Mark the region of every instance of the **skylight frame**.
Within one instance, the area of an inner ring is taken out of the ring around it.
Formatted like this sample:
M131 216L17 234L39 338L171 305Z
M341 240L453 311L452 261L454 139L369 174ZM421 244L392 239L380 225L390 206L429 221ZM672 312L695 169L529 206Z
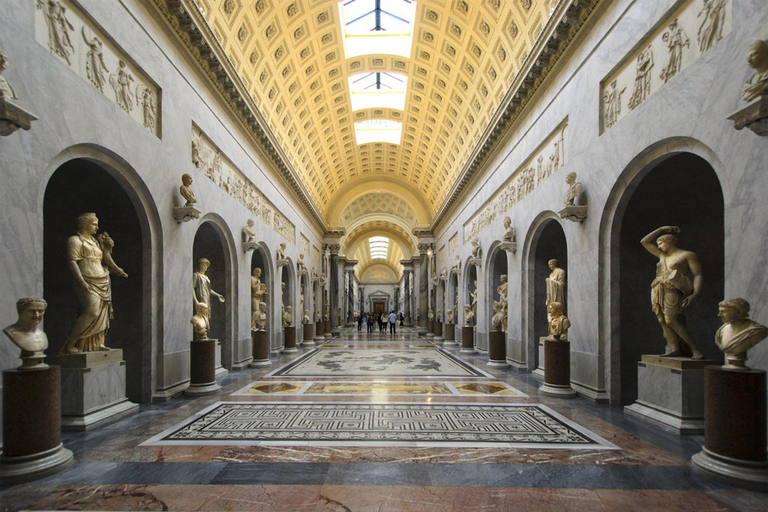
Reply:
M400 73L382 72L363 72L348 77L352 110L356 111L368 108L389 108L403 111L405 106L408 77Z
M361 145L374 142L379 142L400 145L402 137L402 122L388 119L371 119L357 122L354 125L356 144Z
M352 58L364 55L381 54L395 55L407 58L411 56L416 8L416 1L410 0L386 0L387 9L380 6L385 0L345 0L338 3L339 15L345 58ZM400 9L392 9L393 5Z

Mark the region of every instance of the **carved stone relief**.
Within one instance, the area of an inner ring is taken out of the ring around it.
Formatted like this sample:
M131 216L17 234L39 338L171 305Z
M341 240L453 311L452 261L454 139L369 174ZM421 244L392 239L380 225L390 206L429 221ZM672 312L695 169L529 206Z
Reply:
M449 240L450 253L453 254L457 254L458 250L458 232L456 232Z
M302 234L300 234L300 249L301 253L305 255L310 256L310 242L308 238L307 238Z
M625 58L615 71L601 82L601 109L602 131L609 129L629 111L635 109L650 96L711 48L732 30L732 0L687 0L651 33L637 50ZM696 44L691 43L695 36Z
M465 224L463 233L464 243L468 243L481 231L529 194L555 171L564 165L566 161L565 144L565 134L569 123L566 118L533 155L528 158L495 193L489 201Z
M193 125L192 130L191 156L193 165L202 172L219 187L243 205L263 222L292 243L295 241L295 226L269 202L261 191L236 168L216 147L200 129Z
M160 89L126 57L126 53L111 43L95 25L69 0L36 0L35 19L35 38L63 63L92 85L155 135L159 137L160 99Z

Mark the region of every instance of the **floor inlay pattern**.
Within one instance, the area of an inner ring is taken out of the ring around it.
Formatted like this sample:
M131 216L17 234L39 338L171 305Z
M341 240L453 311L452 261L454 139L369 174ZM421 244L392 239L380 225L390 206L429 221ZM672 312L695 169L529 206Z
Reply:
M382 377L430 377L453 378L492 377L488 374L441 349L427 348L399 349L350 349L320 348L312 351L269 374L268 377Z
M503 382L447 382L359 381L324 381L320 382L308 381L257 381L234 393L230 396L295 395L316 396L395 396L425 395L474 396L501 396L523 398L528 396L517 389Z
M374 443L378 446L496 446L509 448L616 449L613 444L540 404L428 404L376 403L275 403L218 402L183 422L146 441L142 445L278 445L363 446Z

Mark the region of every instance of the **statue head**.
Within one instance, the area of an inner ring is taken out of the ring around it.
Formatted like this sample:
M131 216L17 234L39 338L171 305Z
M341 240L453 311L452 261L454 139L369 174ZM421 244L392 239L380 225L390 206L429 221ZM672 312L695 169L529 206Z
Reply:
M249 228L252 228L254 225L254 220L252 219L248 219L246 223Z
M471 309L471 305L467 304L464 307L465 312L469 312Z
M503 223L504 227L508 229L511 225L511 219L509 216L505 216L503 220Z
M749 302L742 298L728 298L718 304L719 310L718 315L724 323L740 322L746 320L748 317L750 306Z
M8 55L2 50L0 48L0 73L2 73L8 67L9 61Z
M196 315L205 317L206 315L207 317L208 310L208 306L204 303L200 302L198 303L197 303L195 307L195 311Z
M98 219L95 213L91 212L86 212L88 213L83 213L77 216L75 220L76 231L88 230L92 234L95 234L98 229Z
M768 67L768 40L756 40L750 45L748 53L747 60L750 67L757 70L762 70Z
M507 274L506 276L505 274L500 276L501 283L506 283L507 281Z
M565 177L565 182L569 185L573 185L571 184L575 183L576 177L577 176L575 172L568 172Z
M563 312L563 307L561 303L557 302L550 302L547 308L548 312L552 318L562 316Z
M193 181L193 180L190 174L186 174L186 173L182 175L182 183L183 185L188 187Z
M266 303L264 302L260 302L259 305L259 310L262 312L266 312Z
M206 258L199 258L197 262L198 268L200 272L205 272L210 266L210 261Z
M557 259L550 259L548 262L548 267L551 269L549 270L553 270L559 267L559 263Z
M289 314L292 312L292 308L291 306L287 306L286 309L286 313L290 313Z
M253 269L252 274L255 277L260 278L262 273L262 269L257 267Z
M661 251L666 253L671 248L677 247L678 239L676 235L670 234L665 234L658 237L656 241L658 247Z
M47 302L43 299L39 297L29 297L19 299L16 304L16 307L19 318L17 323L23 330L34 330L42 320L47 307Z

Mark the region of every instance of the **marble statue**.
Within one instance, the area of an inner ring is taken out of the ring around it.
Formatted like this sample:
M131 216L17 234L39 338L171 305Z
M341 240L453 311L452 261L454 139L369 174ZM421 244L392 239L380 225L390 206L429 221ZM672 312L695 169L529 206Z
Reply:
M324 313L324 319L326 322L330 321L330 309L328 305L326 305Z
M128 274L115 263L112 257L114 242L105 231L97 237L93 237L98 230L98 219L94 213L83 213L76 218L76 235L70 237L67 242L66 257L70 271L74 279L74 291L79 303L79 313L59 354L72 354L81 352L110 350L105 344L105 337L110 326L110 321L113 317L113 306L111 292L110 272L127 279Z
M453 267L452 270L455 269L457 273L458 272L459 272L461 268L461 261L460 256L461 255L457 254L455 256L455 262Z
M292 314L292 310L291 306L284 306L282 314L282 327L284 328L290 326L292 326L293 322Z
M193 180L190 174L182 174L182 185L179 190L180 193L186 202L184 206L189 207L193 206L197 202L194 194L190 187L193 181Z
M142 107L143 121L144 127L154 131L156 124L156 93L143 84L140 84L136 92L137 104Z
M446 312L447 323L453 323L453 311L452 309L448 309Z
M502 242L512 242L514 238L514 229L511 225L511 219L509 216L505 216L503 220L503 224L505 231L502 237Z
M318 321L318 322L322 320L322 316L321 311L320 309L316 309L315 316L316 321Z
M10 99L18 99L14 89L8 81L4 77L0 76L0 97L4 97ZM2 50L0 50L0 75L7 69L9 62L7 54Z
M494 331L503 331L503 326L505 314L503 310L504 309L503 304L499 301L493 301L493 308L494 314L491 321L492 325Z
M434 319L434 314L432 309L431 306L428 310L428 319L429 321L433 321Z
M262 288L262 284L260 278L262 274L262 269L257 267L253 269L251 279L251 310L252 314L256 312L259 304L262 300L263 295L266 290Z
M71 66L71 58L75 51L70 39L69 32L74 31L74 27L70 21L66 16L66 7L60 0L47 0L48 9L45 13L45 19L48 32L48 44L50 51L66 60L67 64ZM37 7L42 9L44 4L43 0L37 0Z
M193 341L204 341L208 339L207 337L210 327L208 306L204 303L200 302L195 305L195 313L190 322L193 327Z
M112 87L115 94L117 105L130 114L134 107L131 90L131 83L135 80L127 68L127 64L123 60L119 60L117 72L112 74L110 77L110 84Z
M480 258L481 251L479 239L476 235L475 237L473 237L471 241L472 247L472 252L471 250L472 256L473 258L478 259Z
M558 302L552 302L548 305L549 325L549 336L556 341L567 336L567 332L571 324L568 318L563 313L563 305Z
M242 231L243 239L243 243L254 243L256 234L254 228L253 230L254 224L254 219L248 219L245 226Z
M508 288L507 275L501 275L500 278L501 284L497 287L497 291L499 295L499 302L501 306L501 313L503 314L502 323L502 331L507 332L508 319L507 321L508 314Z
M613 80L610 84L610 88L607 88L604 94L603 100L605 104L604 117L604 129L607 129L613 126L617 121L621 113L621 95L626 91L626 87L619 90L617 88L617 80Z
M20 357L23 364L17 369L22 370L32 370L49 368L44 362L45 355L44 351L48 346L48 340L44 331L39 328L48 304L44 299L37 297L20 298L16 304L18 318L16 322L4 328L3 331L14 344L21 349Z
M314 266L312 267L311 276L313 281L317 280L318 279L316 267Z
M701 266L696 253L679 249L677 235L681 230L675 226L662 226L647 235L640 241L644 248L659 259L656 270L656 276L651 285L651 304L661 326L668 344L667 349L661 357L674 357L681 356L680 345L681 340L691 348L693 359L700 359L704 356L698 349L683 320L683 311L700 295L703 282ZM693 282L688 278L688 274L693 275Z
M285 256L286 244L285 242L281 242L278 249L277 254L277 260L279 261L283 261L287 258Z
M553 302L559 302L564 309L566 302L566 274L565 270L559 267L559 262L555 259L548 260L548 266L551 271L550 275L545 279L546 287L546 303L547 311L549 308L549 304Z
M701 22L697 34L697 38L701 53L706 52L713 44L721 39L725 22L725 8L728 0L703 0L702 10L698 13L697 18L701 18Z
M300 293L300 301L299 299L300 304L299 311L302 311L304 308L304 293Z
M715 337L715 343L726 355L727 364L723 367L738 370L748 370L746 363L748 349L757 344L768 336L768 327L748 319L750 303L741 298L730 298L719 303L719 311L718 315L724 323L717 331Z
M309 317L310 312L308 309L304 311L304 315L302 321L303 324L307 324L311 323L310 316Z
M662 40L667 46L669 53L669 59L667 65L663 67L659 77L666 83L682 69L682 60L683 48L690 47L690 41L681 27L679 27L677 17L669 24L666 32L662 36Z
M438 322L442 321L442 309L438 308L436 318Z
M86 76L97 89L103 93L109 71L105 63L104 56L102 51L103 43L87 26L83 26L81 31L83 39L88 49L86 63Z
M477 303L478 299L477 297L478 293L477 280L475 280L474 283L474 291L469 291L470 296L472 297L471 304L473 314L476 315L477 313Z
M468 304L464 306L465 316L465 326L469 327L473 325L474 316L475 316L472 310L472 306Z
M756 40L750 46L747 59L748 65L756 71L745 84L742 90L742 99L745 101L751 101L763 95L768 95L768 40Z
M300 252L299 257L297 263L297 269L300 271L305 270L306 268L304 261L304 254Z
M267 303L261 302L256 312L252 315L251 330L256 331L265 331L267 323L266 304Z
M568 186L568 190L567 190L564 198L564 202L566 206L573 206L575 202L575 199L583 193L583 185L579 182L575 181L577 176L575 172L569 172L565 178L566 183Z
M210 261L206 258L202 258L197 261L198 267L198 271L194 273L193 280L193 301L195 309L199 303L206 304L208 318L211 318L211 295L216 296L221 303L225 302L224 296L215 291L211 287L210 277L205 274L210 265Z

